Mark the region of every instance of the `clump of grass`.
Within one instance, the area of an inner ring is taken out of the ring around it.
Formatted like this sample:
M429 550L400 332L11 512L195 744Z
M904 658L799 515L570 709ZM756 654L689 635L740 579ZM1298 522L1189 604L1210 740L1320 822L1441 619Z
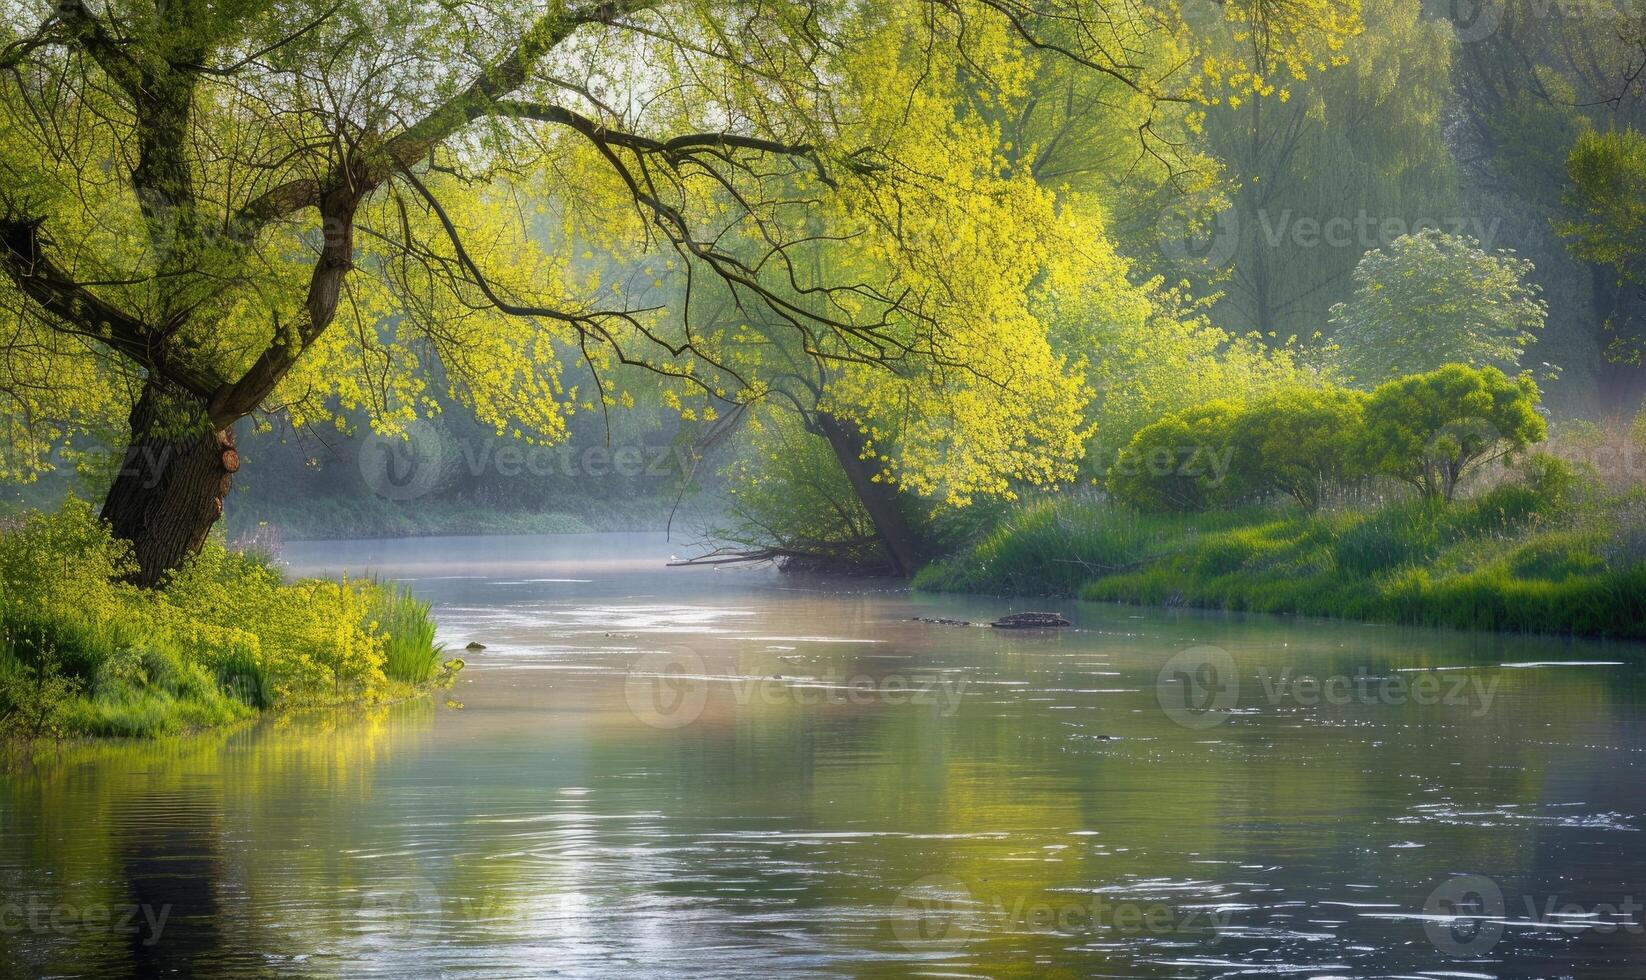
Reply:
M378 587L373 615L379 629L386 638L385 671L390 678L412 684L426 684L435 674L444 646L435 642L436 627L431 615L431 604L416 598L409 590L397 585Z

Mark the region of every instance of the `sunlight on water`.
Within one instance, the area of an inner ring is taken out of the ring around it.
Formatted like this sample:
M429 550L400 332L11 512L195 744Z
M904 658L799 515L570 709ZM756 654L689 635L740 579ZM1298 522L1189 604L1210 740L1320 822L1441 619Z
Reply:
M142 745L76 745L4 774L0 868L8 898L0 935L7 971L105 975L186 971L224 976L571 975L722 976L756 971L863 976L1116 976L1640 977L1646 958L1640 904L1646 897L1646 714L1638 648L1084 605L911 595L882 583L795 579L759 569L664 569L672 545L655 535L359 541L287 547L292 570L398 577L436 604L447 646L484 645L451 693L388 707L295 715L228 732ZM1062 611L1078 628L1044 634L938 625L913 618L981 621L1030 607Z

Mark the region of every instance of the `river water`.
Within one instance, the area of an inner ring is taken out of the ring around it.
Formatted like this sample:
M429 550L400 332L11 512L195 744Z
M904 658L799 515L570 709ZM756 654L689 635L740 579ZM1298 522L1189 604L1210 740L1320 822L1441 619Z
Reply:
M154 743L82 745L0 776L0 967L15 975L472 976L937 976L1585 978L1646 976L1646 726L1641 647L1097 605L911 594L889 583L798 578L763 569L665 569L674 546L655 534L296 543L284 551L293 573L368 573L401 580L435 603L447 644L485 643L451 692L393 706L275 717L246 728ZM980 622L1023 608L1063 612L1076 628L1031 633L916 621L912 617Z

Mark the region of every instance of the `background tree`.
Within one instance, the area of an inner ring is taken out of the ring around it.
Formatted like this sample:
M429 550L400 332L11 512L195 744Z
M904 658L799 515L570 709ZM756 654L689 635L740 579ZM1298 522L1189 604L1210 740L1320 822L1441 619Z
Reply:
M1566 163L1570 186L1563 200L1570 215L1559 227L1574 256L1594 266L1611 270L1615 276L1614 287L1621 299L1613 305L1603 324L1610 337L1605 354L1613 364L1639 367L1646 356L1646 340L1627 322L1619 319L1623 312L1646 302L1646 137L1632 130L1617 132L1585 132L1577 141ZM1628 412L1635 406L1627 402L1606 408Z
M1582 132L1639 130L1646 121L1646 76L1639 70L1646 40L1642 10L1626 5L1547 4L1538 0L1506 0L1500 3L1456 6L1457 14L1474 14L1456 24L1457 42L1452 74L1455 114L1447 136L1465 179L1461 213L1498 230L1497 241L1515 241L1518 253L1536 263L1538 281L1551 304L1552 316L1541 346L1544 359L1561 364L1572 382L1553 389L1572 411L1630 416L1646 394L1646 366L1625 356L1646 326L1646 300L1619 278L1615 268L1568 253L1557 230L1574 218L1568 206L1565 160Z
M1451 235L1432 228L1397 239L1387 247L1366 253L1355 269L1353 298L1332 308L1332 340L1339 346L1338 362L1345 373L1363 384L1375 384L1397 376L1425 372L1451 362L1473 366L1495 365L1512 371L1544 322L1548 310L1537 285L1530 281L1533 265L1510 252L1486 253L1472 237Z
M1174 237L1167 267L1220 292L1210 312L1216 323L1234 334L1256 332L1277 342L1294 335L1309 340L1319 329L1332 305L1349 295L1352 268L1366 250L1383 244L1423 220L1440 220L1457 214L1456 169L1444 137L1443 117L1448 101L1451 42L1447 25L1423 14L1421 0L1374 0L1365 6L1366 30L1344 43L1342 65L1312 71L1303 79L1282 80L1268 98L1226 98L1208 108L1198 145L1221 166L1221 196L1207 195L1207 204L1225 206L1190 243ZM1181 230L1170 219L1162 226L1169 233ZM1239 43L1225 36L1220 43L1235 48Z

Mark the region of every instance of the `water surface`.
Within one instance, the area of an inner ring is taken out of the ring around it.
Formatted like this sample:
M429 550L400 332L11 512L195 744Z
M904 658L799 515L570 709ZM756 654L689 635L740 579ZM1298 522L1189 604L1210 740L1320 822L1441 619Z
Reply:
M665 569L674 547L654 534L307 543L285 549L294 573L378 573L435 601L447 644L485 643L452 692L394 706L285 716L240 729L144 745L81 745L0 777L0 968L18 975L401 976L720 976L724 975L1242 977L1638 977L1646 974L1646 815L1643 650L1629 646L1041 601L912 595L890 583L797 578L762 569ZM1076 629L1031 634L915 621L912 617L980 622L1025 607L1062 611Z

